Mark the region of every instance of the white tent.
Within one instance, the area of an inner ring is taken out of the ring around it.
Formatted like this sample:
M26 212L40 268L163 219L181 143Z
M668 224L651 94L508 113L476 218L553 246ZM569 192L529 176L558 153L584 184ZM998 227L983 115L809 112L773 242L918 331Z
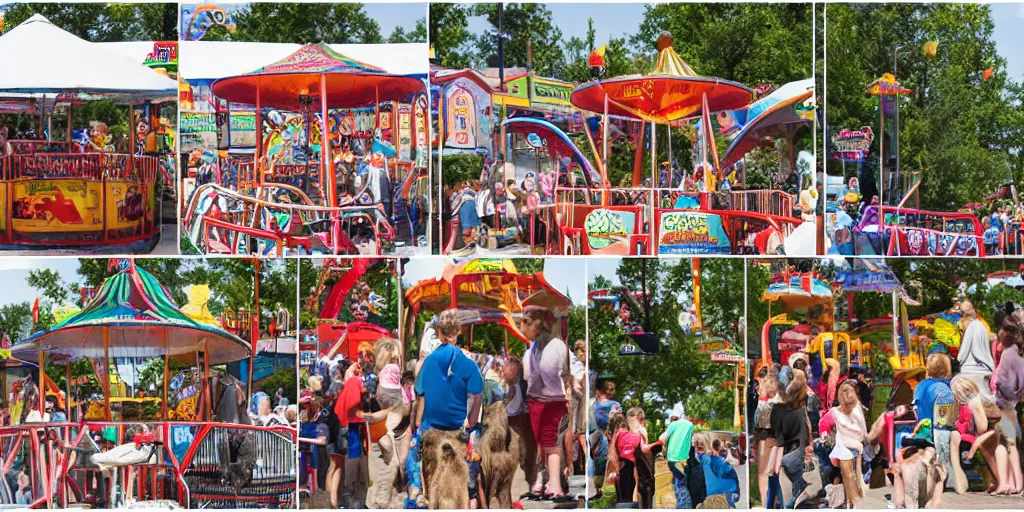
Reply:
M179 46L179 77L185 80L212 80L245 74L282 59L298 50L303 45L288 43L236 42L218 41L180 41ZM424 43L401 43L397 44L328 44L331 49L355 60L382 68L390 74L420 78L425 78L429 72L428 45Z
M0 91L37 93L70 91L132 93L140 95L162 95L178 91L176 82L129 58L106 50L99 45L82 39L54 25L41 15L36 14L0 37Z

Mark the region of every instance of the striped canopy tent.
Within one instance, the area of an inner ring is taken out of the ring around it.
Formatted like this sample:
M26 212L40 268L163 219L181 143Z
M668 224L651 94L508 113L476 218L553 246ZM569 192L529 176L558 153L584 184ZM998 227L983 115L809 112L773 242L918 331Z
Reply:
M768 288L762 296L762 300L771 302L778 301L789 311L805 311L813 306L831 304L833 300L833 293L829 283L822 278L817 272L803 272L803 273L784 271L772 277Z
M37 361L43 352L49 361L64 362L79 359L102 360L112 358L148 358L166 356L195 360L197 352L208 354L209 364L222 364L246 359L251 353L250 343L218 327L197 322L180 311L167 291L150 273L136 266L133 260L117 260L118 273L107 279L97 293L81 311L45 331L39 332L15 344L11 350L12 356L23 361Z
M306 45L285 58L246 74L219 79L212 84L212 91L218 97L232 102L254 105L270 106L296 112L302 111L303 96L317 98L315 105L319 108L322 97L328 108L352 108L369 106L385 101L406 100L425 89L418 79L386 73L382 68L355 60L333 50L325 43Z

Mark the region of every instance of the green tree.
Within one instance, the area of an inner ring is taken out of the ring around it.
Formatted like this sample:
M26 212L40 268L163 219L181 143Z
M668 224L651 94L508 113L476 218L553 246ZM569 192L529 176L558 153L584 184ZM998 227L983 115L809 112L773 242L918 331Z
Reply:
M26 337L30 334L33 325L31 307L29 303L24 302L22 303L11 303L0 306L0 336L5 335L10 339L12 343L17 342Z
M361 3L268 3L259 2L245 4L237 9L233 15L237 28L230 40L239 41L294 43L300 44L324 42L334 44L359 43L370 44L385 42L378 23L367 13Z
M471 63L464 48L472 39L472 35L467 28L471 7L452 3L431 3L429 7L429 42L435 53L435 57L439 65L449 68L465 68Z
M507 36L503 48L505 68L526 67L531 64L534 71L541 76L556 76L558 70L564 67L564 58L561 46L562 31L555 24L552 14L543 4L525 3L510 3L504 5L502 16L502 32ZM485 18L493 29L477 36L478 61L487 67L497 67L499 63L497 48L498 11L497 4L473 4L474 14ZM532 51L532 63L528 63L528 45Z
M396 27L388 37L387 43L421 43L426 42L427 37L427 27L425 17L417 20L413 29L407 33L403 27Z
M0 7L8 31L29 18L34 14L41 14L55 25L83 39L94 42L142 41L176 41L178 36L177 31L177 3L147 3L143 4L115 3L12 3Z

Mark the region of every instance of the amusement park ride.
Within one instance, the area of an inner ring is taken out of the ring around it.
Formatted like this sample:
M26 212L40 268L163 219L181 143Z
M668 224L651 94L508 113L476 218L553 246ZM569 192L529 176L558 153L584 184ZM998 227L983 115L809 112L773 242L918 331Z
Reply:
M156 243L159 227L157 191L161 184L173 187L172 130L160 104L173 104L177 84L166 75L175 67L175 43L157 43L146 63L135 63L56 27L38 13L0 36L0 65L7 71L0 83L0 90L8 95L0 104L0 113L39 113L39 124L35 140L8 140L11 152L0 157L0 243L6 249L69 246L148 253ZM130 109L133 128L128 130L125 143L114 146L106 124L93 121L88 128L77 132L73 118L75 106L98 100L111 100ZM67 138L60 142L51 126L56 108L63 107ZM52 59L55 54L90 56L82 59Z
M593 164L559 127L544 119L523 116L506 119L499 124L510 161L490 166L482 172L479 191L463 189L452 198L453 212L474 207L487 225L475 230L459 226L459 215L455 215L448 229L445 253L470 253L476 248L538 254L656 255L663 254L815 254L822 242L815 226L814 179L801 180L800 205L793 196L777 190L731 190L744 184L731 182L727 174L751 150L780 136L789 142L791 173L797 168L793 139L800 127L813 124L813 80L795 81L757 99L747 86L721 79L697 75L673 50L671 36L664 32L657 41L658 61L652 74L602 78L576 87L568 98L574 108L600 122L582 124L587 144L596 159ZM665 176L659 176L655 135L659 125L680 129L695 121L699 128L695 142L696 172L675 176L670 165ZM631 188L613 187L608 178L610 138L615 122L636 126L636 148ZM716 113L720 130L736 135L721 161L711 133L711 114ZM643 177L644 132L649 123L651 175ZM516 193L527 196L518 209L506 187L510 180L521 185ZM603 56L591 55L591 66L603 74ZM601 127L598 138L592 133L590 124ZM799 205L804 218L793 213ZM793 234L801 225L806 232Z
M246 74L217 79L210 88L220 116L233 122L225 124L224 145L251 132L253 152L197 150L187 174L193 188L183 210L183 228L193 249L201 253L279 255L283 254L378 255L391 254L403 246L426 247L426 202L421 197L429 195L426 150L427 116L424 84L416 78L390 74L381 68L352 59L322 43L303 46L283 59ZM231 131L235 120L251 114L253 126L249 132Z
M67 420L62 423L19 422L0 429L0 449L6 470L14 464L29 477L33 508L66 508L74 504L100 508L157 506L167 508L190 507L291 506L294 490L296 430L287 426L265 427L227 422L233 408L246 409L247 399L234 404L223 401L224 396L246 396L245 385L220 370L213 374L213 367L251 358L253 344L221 328L214 319L202 323L175 305L170 295L151 274L136 266L134 260L111 260L112 274L79 311L69 311L59 323L12 345L9 356L41 369L51 365L66 366L65 390L60 390L44 371L34 371L35 387L46 393L26 393L21 407L46 418L45 395L82 400L77 388L87 382L72 377L71 362L89 360L101 389L102 417L93 418L82 404L69 403ZM112 361L141 358L164 358L164 388L154 417L120 418L112 406L114 376L109 373ZM173 376L169 369L172 360L193 369ZM9 491L0 495L5 503L11 503ZM235 411L233 416L248 419L245 411Z

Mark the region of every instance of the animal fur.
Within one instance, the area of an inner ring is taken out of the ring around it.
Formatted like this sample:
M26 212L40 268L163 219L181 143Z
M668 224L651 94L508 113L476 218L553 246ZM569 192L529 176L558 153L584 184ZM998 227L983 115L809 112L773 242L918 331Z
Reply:
M230 430L227 434L227 442L220 445L221 455L221 479L224 484L232 487L237 495L241 494L243 489L252 483L254 469L256 465L255 443L251 432L244 430Z
M423 436L422 443L422 464L423 480L426 485L426 496L430 509L467 509L469 505L468 486L468 476L469 470L466 458L467 445L457 437L458 434L429 428Z
M718 494L716 495L709 496L701 503L694 508L701 509L730 509L729 504L724 494Z
M511 489L514 475L520 459L520 438L509 426L506 406L502 401L486 406L483 422L483 433L477 445L477 449L481 457L481 471L488 504L491 509L511 509L512 505Z

